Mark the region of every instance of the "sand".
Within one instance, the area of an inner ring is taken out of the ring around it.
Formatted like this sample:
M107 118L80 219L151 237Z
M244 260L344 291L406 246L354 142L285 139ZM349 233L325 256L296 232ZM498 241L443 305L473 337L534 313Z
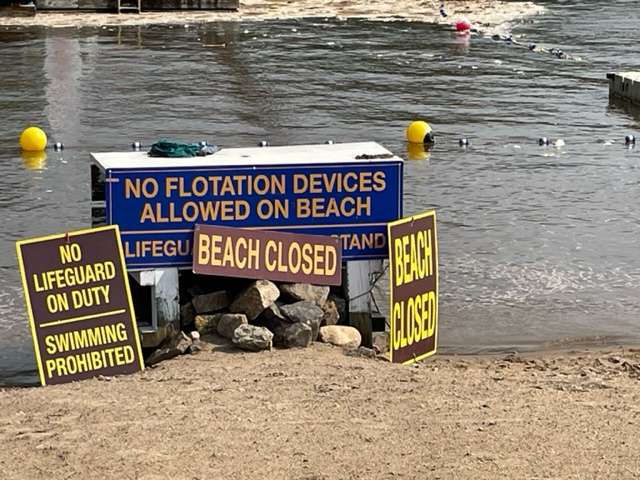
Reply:
M435 357L415 367L394 365L375 359L347 356L340 349L317 343L310 349L254 353L204 352L171 360L135 375L110 379L96 379L56 387L0 390L0 477L6 480L51 479L286 479L539 479L640 478L640 377L640 350L537 354L531 357Z
M168 24L190 24L223 21L256 21L310 17L366 18L377 20L402 20L452 24L456 19L466 17L479 29L485 31L509 31L510 23L524 17L544 12L544 8L530 1L470 0L450 0L445 3L449 16L443 19L439 13L439 1L377 0L361 0L357 1L335 0L320 2L312 0L242 0L239 12L210 11L146 12L139 14L116 14L83 12L69 13L38 12L35 17L0 17L0 25L5 26L19 27L38 26L59 28L68 27Z

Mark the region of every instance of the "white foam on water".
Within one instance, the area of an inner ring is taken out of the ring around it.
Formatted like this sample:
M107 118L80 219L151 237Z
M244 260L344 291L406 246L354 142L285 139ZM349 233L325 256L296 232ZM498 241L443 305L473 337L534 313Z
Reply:
M472 256L458 258L455 264L449 264L443 268L443 285L441 296L444 300L455 301L463 296L476 305L497 305L528 306L553 302L557 306L564 304L587 303L591 301L600 301L599 294L616 292L623 289L626 293L635 289L640 289L640 271L628 271L619 267L597 270L591 266L583 265L558 265L550 261L517 264L513 263L491 264L480 260Z

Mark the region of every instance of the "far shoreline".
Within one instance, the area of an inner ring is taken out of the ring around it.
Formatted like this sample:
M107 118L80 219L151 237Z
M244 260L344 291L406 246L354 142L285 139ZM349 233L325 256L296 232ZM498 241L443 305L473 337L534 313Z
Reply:
M274 20L290 20L310 18L329 18L341 20L360 19L379 21L406 21L450 25L458 19L467 18L477 30L487 34L510 32L512 22L544 12L544 7L525 0L516 2L499 0L462 0L445 2L448 16L444 18L440 14L437 2L431 2L427 7L405 0L387 2L383 0L344 2L329 2L319 5L311 0L299 0L293 4L282 0L243 0L239 11L151 11L138 14L123 14L70 11L50 11L38 12L34 17L0 17L0 26L6 29L39 27L54 28L110 27L127 26L189 25L219 22L256 22Z

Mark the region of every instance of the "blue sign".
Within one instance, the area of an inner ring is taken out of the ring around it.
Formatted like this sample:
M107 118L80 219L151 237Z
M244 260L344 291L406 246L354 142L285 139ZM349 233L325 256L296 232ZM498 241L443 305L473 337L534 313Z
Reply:
M402 217L402 161L363 163L283 166L272 165L255 167L200 167L141 169L111 169L106 171L106 189L107 223L119 225L128 268L135 269L187 266L192 264L193 231L195 224L215 224L233 227L244 227L338 236L343 245L343 260L383 258L388 255L386 223Z

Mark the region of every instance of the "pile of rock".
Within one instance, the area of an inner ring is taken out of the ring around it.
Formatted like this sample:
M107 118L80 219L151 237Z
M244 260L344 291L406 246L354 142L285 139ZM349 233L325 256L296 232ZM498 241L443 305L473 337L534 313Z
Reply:
M330 293L330 287L305 284L276 284L267 280L260 280L252 282L235 293L232 289L193 294L188 302L181 307L182 330L187 331L195 330L202 336L214 334L225 338L241 349L251 351L268 350L274 346L282 348L307 347L314 341L318 340L349 348L359 348L361 341L360 334L355 328L337 324L345 308L345 301L339 297Z

